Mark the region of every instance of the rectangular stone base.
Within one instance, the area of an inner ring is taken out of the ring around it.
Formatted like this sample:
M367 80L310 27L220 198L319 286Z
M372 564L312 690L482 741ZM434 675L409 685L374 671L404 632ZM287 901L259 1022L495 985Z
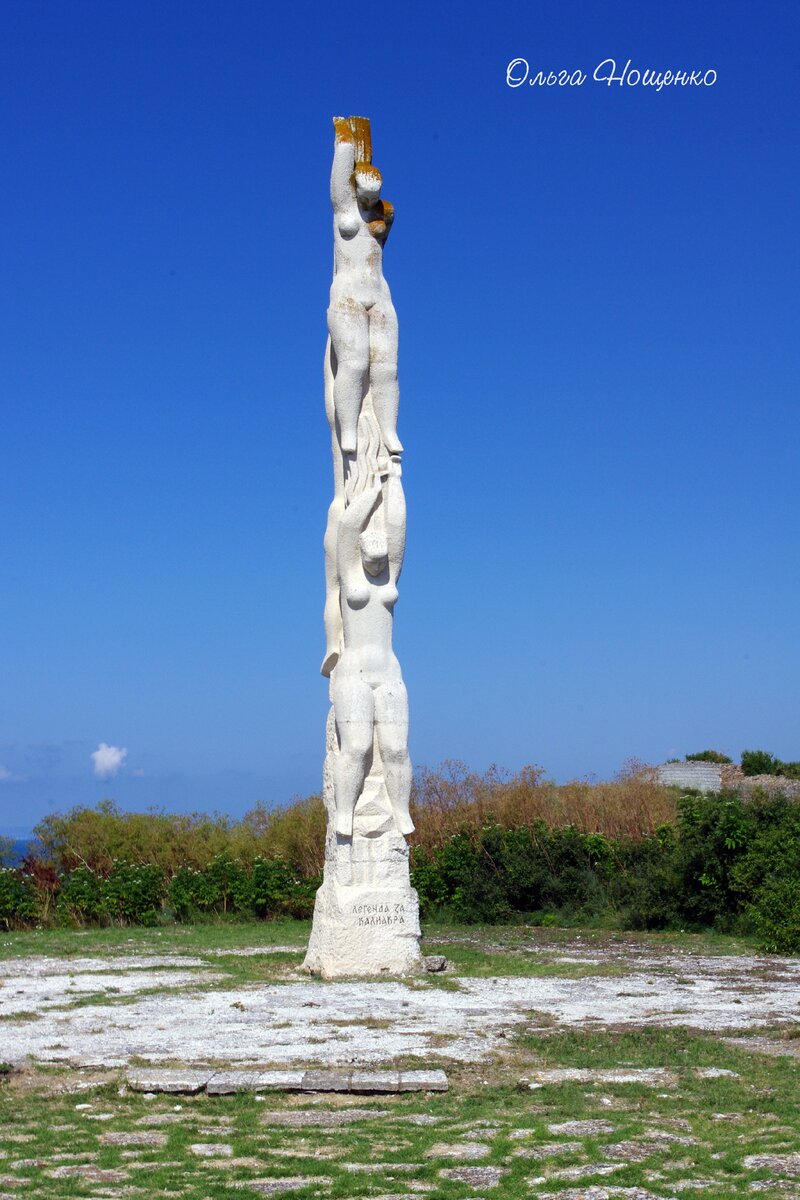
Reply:
M305 969L324 978L361 977L413 974L422 969L419 941L420 935L418 896L410 886L377 887L342 885L329 876L320 887L316 897L312 932L304 964Z

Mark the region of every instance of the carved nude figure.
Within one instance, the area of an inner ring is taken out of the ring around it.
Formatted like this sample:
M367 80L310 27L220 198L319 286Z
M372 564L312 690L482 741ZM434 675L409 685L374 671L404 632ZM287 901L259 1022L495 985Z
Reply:
M352 836L354 807L366 780L376 739L383 767L384 781L399 832L407 836L414 828L409 813L411 766L407 748L408 726L408 701L399 663L392 649L393 612L405 546L405 504L398 457L388 463L385 486L379 475L373 475L362 493L352 500L339 517L336 556L343 626L342 652L332 674L331 689L339 746L333 765L337 834L348 837ZM386 528L369 527L379 503Z
M395 456L403 451L396 429L399 396L397 376L398 326L396 314L382 269L382 249L394 216L392 206L380 199L381 173L372 163L369 142L358 144L351 121L334 117L335 145L331 181L331 197L334 214L334 276L331 288L328 323L332 346L333 398L342 454L355 455L359 414L367 385L371 388L373 405L387 453ZM359 148L367 161L355 159Z
M324 625L326 637L326 649L321 668L321 675L329 677L338 660L341 645L342 629L339 588L336 560L336 549L339 519L345 507L345 484L343 472L342 454L338 442L333 401L333 376L331 360L332 349L330 336L325 347L324 368L324 389L326 413L331 431L332 451L334 470L334 497L329 507L324 542L326 589L326 599L324 613Z

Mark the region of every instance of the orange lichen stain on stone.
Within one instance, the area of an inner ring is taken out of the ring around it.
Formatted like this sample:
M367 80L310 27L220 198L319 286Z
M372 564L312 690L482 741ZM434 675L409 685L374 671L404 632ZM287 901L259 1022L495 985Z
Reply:
M336 142L343 143L353 143L355 139L349 119L340 117L334 117L333 120Z
M379 200L374 208L382 213L382 216L377 217L367 223L369 231L382 247L384 245L394 219L394 207L387 201Z
M371 164L363 161L356 161L354 173L356 180L372 181L380 186L382 183L382 175L379 169Z
M367 117L351 116L348 121L356 144L356 159L368 163L372 163L372 149L370 121Z

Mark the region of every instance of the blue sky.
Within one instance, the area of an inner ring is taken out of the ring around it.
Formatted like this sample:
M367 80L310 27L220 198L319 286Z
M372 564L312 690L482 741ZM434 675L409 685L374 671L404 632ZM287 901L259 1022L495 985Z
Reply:
M794 3L608 3L407 4L390 12L355 5L7 0L1 8L0 370L3 540L0 598L0 830L26 830L46 812L113 796L126 807L215 808L238 815L259 800L273 804L319 788L327 694L321 677L323 581L321 540L332 481L320 378L332 253L328 185L334 113L370 116L376 156L397 215L384 262L401 323L400 382L409 535L395 643L410 692L414 762L461 758L473 766L540 764L555 778L612 775L629 755L651 762L702 748L764 747L784 758L800 758L798 393L798 121L800 8ZM594 82L593 69L607 57L636 69L717 71L714 86L655 89ZM582 87L507 87L506 64L520 56L536 71L587 71ZM117 767L98 779L91 756L101 743L128 751Z

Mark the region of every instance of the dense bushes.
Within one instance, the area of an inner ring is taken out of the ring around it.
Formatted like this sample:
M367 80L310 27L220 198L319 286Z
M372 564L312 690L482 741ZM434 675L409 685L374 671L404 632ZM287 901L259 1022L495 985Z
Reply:
M311 916L315 892L321 881L319 876L301 878L282 860L257 858L251 867L219 854L202 870L182 866L170 878L156 865L116 861L106 874L82 864L56 877L56 887L44 886L41 877L24 869L0 868L0 927L20 927L38 923L152 925L170 917L178 921L227 916L269 918L284 915L303 917Z
M730 792L717 795L686 795L679 800L676 822L639 839L581 832L572 826L550 828L541 820L528 827L505 828L494 822L477 831L458 831L435 851L416 850L412 857L412 878L424 911L448 913L459 921L497 923L519 913L534 914L550 923L597 923L632 929L714 929L724 932L756 932L766 949L787 952L800 949L800 803L780 797L743 798Z
M325 814L321 799L314 795L284 809L269 810L259 805L237 822L222 814L170 814L153 810L144 813L122 812L113 801L103 801L94 809L78 807L65 814L50 814L35 829L39 858L62 873L83 865L105 876L117 861L154 865L169 877L184 866L204 872L217 859L228 858L251 868L257 858L281 858L306 876L320 872L324 858Z
M770 775L793 779L800 779L800 762L795 761L789 762L782 761L768 752L760 750L744 750L741 756L741 765L744 775L753 776Z
M777 795L678 795L633 770L614 784L575 783L560 787L543 781L534 767L508 778L494 770L479 776L452 762L438 772L420 772L415 785L413 812L418 831L411 840L411 867L424 918L439 914L461 922L500 922L520 918L555 924L587 923L632 929L708 929L756 933L765 949L782 952L800 950L800 800ZM122 813L111 803L48 818L36 829L40 844L19 869L0 869L0 927L19 927L36 923L119 924L234 917L309 916L320 880L324 840L324 810L318 797L274 813L258 808L237 823L223 817Z

